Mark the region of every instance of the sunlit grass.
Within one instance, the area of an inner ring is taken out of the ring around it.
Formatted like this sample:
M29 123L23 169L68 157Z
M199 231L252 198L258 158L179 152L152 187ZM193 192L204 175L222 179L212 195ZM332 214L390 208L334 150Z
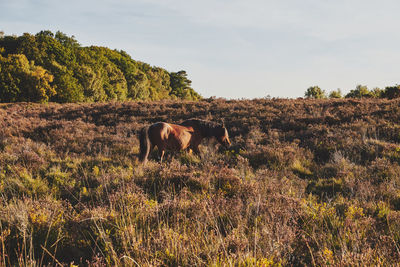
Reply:
M35 105L25 110L27 104L1 105L1 111L8 119L0 118L0 173L0 266L75 266L330 266L385 266L398 264L400 257L400 203L398 141L400 116L397 112L398 101L372 100L359 101L261 100L226 101L217 99L195 103L151 102L119 104ZM233 143L231 148L223 149L214 141L202 143L200 156L186 152L176 153L168 152L163 162L158 162L156 151L145 166L138 164L139 141L135 135L128 137L127 132L137 132L141 126L155 121L159 117L178 122L190 115L208 119L224 117ZM112 114L119 114L118 120L111 124L104 124ZM183 114L181 108L190 105L191 114ZM81 120L71 117L77 110L83 115ZM331 118L326 121L320 111L329 112ZM348 114L358 114L355 120Z

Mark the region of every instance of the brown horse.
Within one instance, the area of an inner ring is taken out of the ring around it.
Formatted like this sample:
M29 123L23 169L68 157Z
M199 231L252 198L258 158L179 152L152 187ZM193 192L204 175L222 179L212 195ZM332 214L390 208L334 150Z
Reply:
M210 138L215 137L219 143L227 147L231 144L229 138L227 130L223 123L219 124L214 122L196 119L190 119L180 124L180 125L163 122L158 122L141 129L139 137L140 143L140 151L139 160L145 164L147 161L149 154L156 145L159 151L160 161L162 162L165 150L172 150L176 151L190 149L199 156L200 152L198 146L204 138Z

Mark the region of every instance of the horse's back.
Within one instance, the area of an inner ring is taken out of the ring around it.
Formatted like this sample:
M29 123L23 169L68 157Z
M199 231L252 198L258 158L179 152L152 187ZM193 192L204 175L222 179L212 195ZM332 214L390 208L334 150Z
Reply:
M166 129L170 127L169 124L170 123L162 122L157 122L155 123L149 126L151 127L148 128L155 130L161 130Z
M163 131L176 132L180 133L181 132L194 132L194 130L192 126L188 125L186 126L182 125L174 124L163 122L158 122L153 124L149 127L154 131L158 131L162 132Z
M159 122L152 124L149 128L149 135L153 142L155 141L156 142L163 139L168 138L168 136L171 130L171 126L167 123L163 122Z
M192 127L183 126L164 122L158 122L151 125L149 129L149 136L153 144L159 147L164 147L175 150L186 149L189 145L194 131Z

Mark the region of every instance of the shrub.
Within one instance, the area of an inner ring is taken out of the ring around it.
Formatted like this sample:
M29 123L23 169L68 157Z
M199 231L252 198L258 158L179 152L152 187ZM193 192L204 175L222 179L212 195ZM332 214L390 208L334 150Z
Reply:
M325 91L320 88L321 87L316 86L312 86L307 89L305 93L305 97L310 98L319 99L326 98Z
M397 86L386 87L382 95L386 98L391 99L399 98L400 96L400 85L395 85Z
M334 98L338 99L342 98L342 93L340 89L335 90L337 91L331 91L329 95L329 98Z
M374 93L368 90L367 86L357 85L356 89L350 91L345 97L348 98L368 98L375 97Z

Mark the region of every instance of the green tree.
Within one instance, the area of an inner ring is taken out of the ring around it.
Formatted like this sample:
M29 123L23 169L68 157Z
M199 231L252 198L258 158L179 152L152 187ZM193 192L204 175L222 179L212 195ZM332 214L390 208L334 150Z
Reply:
M381 98L383 94L384 91L381 89L377 87L376 87L370 91L371 94L373 98Z
M63 33L59 31L58 30L54 36L55 40L56 40L62 45L65 47L75 48L79 48L80 46L80 45L77 41L74 36L72 36L70 37Z
M342 98L342 94L341 89L338 88L337 90L334 90L330 92L329 97L330 98L338 98L338 99Z
M47 94L49 101L62 102L83 102L134 99L150 99L155 100L169 98L197 99L201 97L190 87L191 82L187 77L186 72L170 73L163 68L153 67L146 63L134 60L125 52L97 46L83 47L78 43L74 36L70 37L61 32L42 31L34 35L26 33L21 36L6 36L0 39L0 49L5 57L15 54L24 55L35 66L43 68L53 79L48 84L56 90L57 94ZM7 90L15 91L28 89L14 82L15 77L7 78L5 73L2 81ZM7 72L7 75L16 75L16 72ZM21 92L13 95L21 95ZM5 85L8 80L9 84Z
M124 76L122 72L116 65L111 62L108 62L103 65L103 68L106 73L104 73L104 80L103 89L106 94L106 96L104 100L122 100L126 99L127 91L127 84Z
M172 90L171 91L170 95L174 96L174 97L192 100L196 100L201 98L202 97L191 88L191 83L192 81L187 78L187 74L186 71L182 70L178 72L174 72L170 73L170 82Z
M56 94L56 90L51 84L53 80L53 76L46 70L40 66L36 66L33 62L29 62L25 55L15 54L7 56L7 58L0 56L0 101L3 102L30 101L43 103L48 101L50 97Z
M400 85L395 85L397 86L386 87L383 93L382 94L383 97L390 99L400 98Z
M320 88L321 87L316 86L312 86L307 89L305 93L305 97L310 98L319 99L326 98L325 91Z
M156 100L168 98L171 91L170 80L170 78L169 73L162 69L157 67L153 67L147 72L148 74L151 88L154 90L154 94L150 95L152 100Z
M357 85L356 89L350 91L345 97L348 98L369 98L374 97L373 93L372 92L368 90L367 86Z
M131 88L130 95L133 99L143 100L151 98L150 97L150 93L149 89L150 87L150 83L146 75L141 71L135 75L135 79L133 84Z

